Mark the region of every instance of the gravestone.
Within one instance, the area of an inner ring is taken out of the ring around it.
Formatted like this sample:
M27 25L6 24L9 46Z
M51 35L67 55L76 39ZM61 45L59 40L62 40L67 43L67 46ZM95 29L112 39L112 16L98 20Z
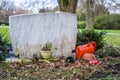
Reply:
M60 56L64 56L66 57L71 55L72 50L76 49L75 48L76 43L77 27L77 19L75 14L68 13L62 12L58 12L60 13L49 13L31 14L24 14L20 15L10 16L9 21L10 29L10 33L12 45L13 49L15 54L19 54L21 59L32 59L33 55L36 54L37 54L38 57L42 57L40 55L40 49L48 42L52 43L52 45L57 49L53 51L53 56L60 57Z

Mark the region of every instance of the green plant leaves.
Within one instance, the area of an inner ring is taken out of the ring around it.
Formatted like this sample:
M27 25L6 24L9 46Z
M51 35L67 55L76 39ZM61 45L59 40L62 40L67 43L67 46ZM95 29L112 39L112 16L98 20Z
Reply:
M99 32L92 30L83 30L81 31L82 32L78 31L77 36L77 41L76 45L82 45L88 43L92 41L95 41L97 45L97 49L102 48L104 46L105 42L103 38L103 36L107 33L105 32L101 31L103 32Z
M40 50L47 51L51 51L52 47L52 43L46 43L45 46Z

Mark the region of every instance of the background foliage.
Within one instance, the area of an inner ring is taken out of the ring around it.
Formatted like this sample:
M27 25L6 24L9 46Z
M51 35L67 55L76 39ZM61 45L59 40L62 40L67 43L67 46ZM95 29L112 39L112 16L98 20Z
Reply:
M8 44L9 42L10 44L10 37L9 28L4 26L5 27L1 27L0 30L0 52L1 50L0 55L0 61L5 60L5 56L6 58L5 53L6 48Z
M119 29L120 31L120 14L112 14L108 15L102 15L95 17L94 22L94 28L97 29L105 29L114 30L118 30ZM85 29L86 26L86 22L84 21L78 21L77 26L78 29Z
M105 43L104 39L104 35L107 33L103 32L99 32L92 30L94 31L85 30L81 30L83 31L78 31L77 36L77 43L75 44L80 45L81 45L91 42L91 41L95 41L97 45L97 49L102 48L103 47Z
M86 21L78 21L77 24L77 28L80 29L85 29L86 25Z
M111 45L105 45L104 47L96 51L95 53L97 56L97 57L101 58L110 56L115 57L116 57L120 56L120 47L115 47Z
M120 14L112 14L108 15L104 15L98 16L94 19L94 25L95 23L94 28L97 29L120 29Z

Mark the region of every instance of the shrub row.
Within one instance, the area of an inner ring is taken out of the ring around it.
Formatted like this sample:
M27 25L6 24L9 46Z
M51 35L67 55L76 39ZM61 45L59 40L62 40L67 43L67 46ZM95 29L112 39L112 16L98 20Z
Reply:
M94 19L94 28L97 29L120 29L120 14L112 14L108 15L104 15L98 16ZM86 25L86 22L84 21L78 21L77 26L78 29L85 29Z
M82 32L78 31L77 36L77 41L76 45L82 45L88 43L92 41L96 42L97 46L97 49L99 49L103 47L105 43L104 39L103 38L106 33L106 32L101 31L103 32L99 32L92 30L93 31L89 30L91 31L87 30L84 30L80 31Z
M81 13L81 15L78 11L77 16L77 20L80 21L85 21L86 19L86 14L85 13Z
M78 21L77 24L77 28L80 29L85 29L86 25L86 21Z
M120 29L120 14L112 14L108 15L105 15L99 16L94 19L94 25L95 23L94 28L97 29Z

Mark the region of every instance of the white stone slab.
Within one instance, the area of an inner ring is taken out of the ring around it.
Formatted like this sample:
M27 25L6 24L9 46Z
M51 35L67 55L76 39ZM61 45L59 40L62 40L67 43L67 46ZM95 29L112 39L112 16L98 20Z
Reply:
M71 51L75 49L76 40L77 30L77 19L75 14L68 13L62 12L58 13L46 13L36 14L22 15L10 16L9 21L10 26L10 30L11 40L13 48L15 54L19 54L21 58L26 59L26 58L30 58L30 60L33 56L33 54L37 54L40 58L40 50L45 43L50 42L54 45L53 46L57 48L58 49L53 52L53 55L58 57L61 56L69 56L71 55Z

